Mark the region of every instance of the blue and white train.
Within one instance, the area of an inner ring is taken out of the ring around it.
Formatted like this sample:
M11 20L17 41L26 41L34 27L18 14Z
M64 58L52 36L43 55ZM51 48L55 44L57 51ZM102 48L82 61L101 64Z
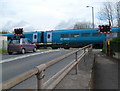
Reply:
M84 45L90 44L91 42L94 46L101 47L102 47L103 41L106 41L107 37L106 34L108 33L99 33L97 28L95 29L86 29L70 30L57 30L45 31L29 32L23 33L23 35L6 34L4 34L8 36L8 40L14 38L18 37L19 38L28 38L33 42L35 42L38 48L41 47L46 46L50 46L54 49L58 48L62 48L69 49L71 47L80 47ZM115 27L117 28L112 28L112 33L110 34L115 34L120 33L120 27Z

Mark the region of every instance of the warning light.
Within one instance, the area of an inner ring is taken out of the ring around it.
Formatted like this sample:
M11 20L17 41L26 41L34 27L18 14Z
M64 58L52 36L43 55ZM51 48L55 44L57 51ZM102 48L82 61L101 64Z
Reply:
M101 25L103 26L99 25L98 27L100 28L98 29L100 33L112 33L111 28L111 26L109 25Z
M14 29L15 36L16 35L22 35L23 33L23 28L16 28L18 29Z

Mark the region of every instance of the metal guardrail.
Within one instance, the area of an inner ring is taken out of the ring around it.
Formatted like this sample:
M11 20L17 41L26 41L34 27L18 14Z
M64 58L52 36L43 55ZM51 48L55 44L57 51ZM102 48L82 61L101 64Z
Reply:
M83 58L85 54L92 50L92 44L91 44L89 45L88 45L82 48L67 54L63 56L50 61L44 64L42 64L38 66L37 66L34 68L14 78L9 80L2 84L2 90L6 90L10 89L20 83L30 78L35 75L37 76L37 90L40 91L42 89L52 89L63 79L72 68L76 66L76 75L78 72L78 62L81 61L79 60ZM71 55L74 54L75 54L75 60L68 64L67 67L66 67L63 69L62 69L61 73L58 78L54 77L52 79L56 78L54 82L53 82L47 87L46 85L50 82L44 83L44 78L45 74L44 76L44 71L49 67L66 58ZM80 55L78 55L78 52L82 50L84 50L82 54Z

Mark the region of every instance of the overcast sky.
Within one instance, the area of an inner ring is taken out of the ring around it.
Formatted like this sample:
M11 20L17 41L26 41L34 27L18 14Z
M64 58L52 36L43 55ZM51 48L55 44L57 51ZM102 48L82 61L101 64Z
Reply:
M97 18L97 13L101 6L103 2L106 2L106 0L6 0L0 0L0 30L5 29L11 31L12 31L12 28L17 27L22 27L26 30L25 31L39 30L51 30L57 28L57 29L68 28L74 24L76 22L80 21L91 22L91 10L93 10L89 7L90 8L86 8L86 6L93 6L94 8L95 20L95 24L99 24L100 22ZM113 2L118 1L120 0L107 0L108 1ZM60 24L62 24L63 22L64 26L60 27L57 26Z

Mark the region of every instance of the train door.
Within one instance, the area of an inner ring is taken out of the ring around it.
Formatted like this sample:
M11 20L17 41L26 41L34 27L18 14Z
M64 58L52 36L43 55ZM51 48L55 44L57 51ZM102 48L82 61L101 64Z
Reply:
M47 35L47 42L52 42L52 32L48 32Z
M40 36L41 42L42 43L44 43L44 32L41 32L41 38Z
M37 42L37 36L38 38L37 34L38 33L33 33L33 42Z

